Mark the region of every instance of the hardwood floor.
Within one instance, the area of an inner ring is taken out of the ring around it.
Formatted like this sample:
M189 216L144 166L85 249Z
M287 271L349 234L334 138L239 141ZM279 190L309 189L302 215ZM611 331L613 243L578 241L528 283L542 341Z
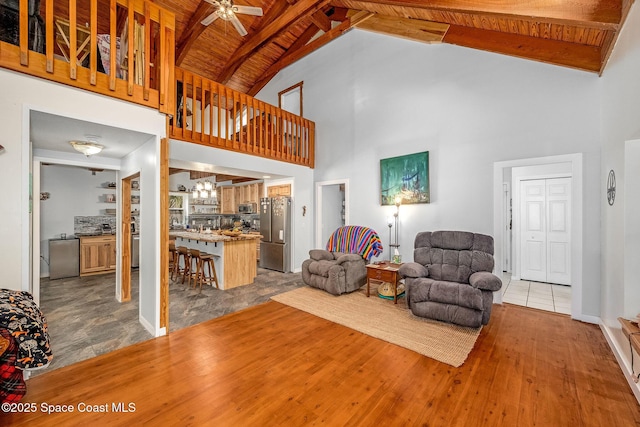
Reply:
M66 425L171 425L252 426L283 425L532 426L640 426L640 409L598 326L570 320L567 316L507 304L495 306L490 324L484 328L464 366L455 368L328 321L275 302L270 302L184 329L33 378L28 383L28 392L22 403L35 402L36 413L2 415L0 424L37 426ZM43 403L73 405L74 414L48 414L42 413ZM78 413L83 404L106 405L108 413ZM111 404L135 404L135 412L115 412Z

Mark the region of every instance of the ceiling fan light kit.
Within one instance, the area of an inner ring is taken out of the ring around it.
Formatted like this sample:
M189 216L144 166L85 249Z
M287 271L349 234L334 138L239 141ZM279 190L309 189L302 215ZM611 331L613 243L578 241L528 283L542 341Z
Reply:
M235 6L232 0L204 0L218 8L203 20L202 19L201 24L207 26L219 18L231 22L234 27L242 37L248 34L248 33L236 15L237 14L244 14L256 16L262 16L264 11L259 7L236 5Z

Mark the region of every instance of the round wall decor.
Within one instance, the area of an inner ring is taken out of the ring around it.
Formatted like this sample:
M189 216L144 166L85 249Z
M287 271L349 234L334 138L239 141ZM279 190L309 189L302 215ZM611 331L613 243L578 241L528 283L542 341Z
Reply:
M608 204L612 206L614 204L616 191L616 185L615 174L613 170L610 170L607 181L607 196Z

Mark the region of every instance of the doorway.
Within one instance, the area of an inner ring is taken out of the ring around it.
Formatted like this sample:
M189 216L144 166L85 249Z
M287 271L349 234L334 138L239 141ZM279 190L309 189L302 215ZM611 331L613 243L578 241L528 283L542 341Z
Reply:
M519 181L525 176L531 179L544 178L566 177L570 174L571 190L571 206L579 207L583 205L583 153L516 160L498 162L494 163L494 228L496 271L505 271L505 237L509 233L504 221L505 204L504 189L505 176L510 176L513 204L512 257L512 275L505 275L505 284L509 284L513 280L520 280L520 275L518 258L520 254L520 238L517 219L519 214ZM583 214L582 209L576 208L571 210L569 214L570 252L569 266L571 273L571 283L570 310L572 318L593 323L597 320L592 317L582 313L583 299L582 285L583 281L582 273L583 265ZM504 297L499 291L494 298L494 302L501 303ZM543 174L539 168L545 169ZM568 167L569 173L565 172Z
M331 235L336 229L349 223L349 214L348 212L349 202L348 179L341 180L325 181L316 183L316 248L323 248Z

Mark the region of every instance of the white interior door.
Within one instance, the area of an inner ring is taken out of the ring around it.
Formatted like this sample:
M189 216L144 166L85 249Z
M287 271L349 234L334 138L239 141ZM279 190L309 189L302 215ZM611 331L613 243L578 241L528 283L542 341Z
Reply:
M570 267L570 249L571 245L570 236L570 229L569 225L571 216L570 208L571 192L571 178L546 179L546 197L548 217L547 238L547 282L561 284L569 285L571 280Z
M521 181L521 207L522 223L520 240L521 244L521 279L545 282L547 277L546 272L547 268L546 237L545 192L545 180L532 180L530 181Z
M570 284L571 277L570 270L570 222L571 178L553 178L521 181L521 213L522 217L521 240L521 279L561 284Z

